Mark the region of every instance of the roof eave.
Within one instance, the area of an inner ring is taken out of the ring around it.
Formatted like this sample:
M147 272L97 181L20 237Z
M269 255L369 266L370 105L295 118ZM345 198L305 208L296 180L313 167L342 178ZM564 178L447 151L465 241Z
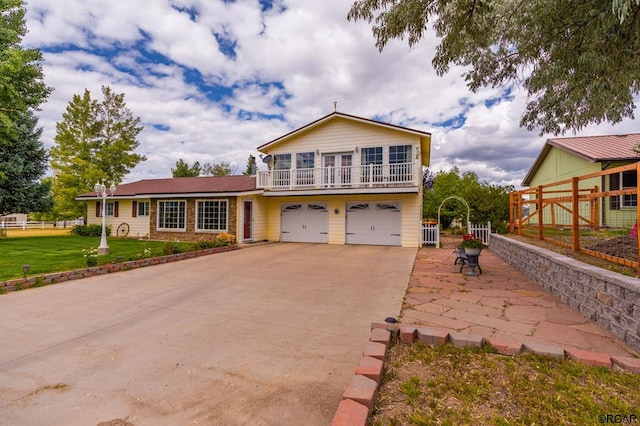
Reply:
M382 127L416 135L422 138L431 138L431 133L419 131L396 125L381 122L356 116L338 112L336 111L304 126L294 130L269 142L258 147L257 150L262 153L267 154L267 150L278 144L282 143L299 134L310 130L320 125L337 117L340 117L349 120Z

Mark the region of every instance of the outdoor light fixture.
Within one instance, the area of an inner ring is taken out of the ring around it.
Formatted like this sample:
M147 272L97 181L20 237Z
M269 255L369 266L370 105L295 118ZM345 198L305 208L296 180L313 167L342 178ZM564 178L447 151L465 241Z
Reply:
M109 192L107 192L107 187L102 183L95 183L94 189L98 198L102 198L101 208L102 224L102 228L101 239L100 244L97 250L97 255L104 255L109 254L109 248L107 244L106 235L106 202L107 196L113 196L116 190L116 186L113 182L109 188Z
M22 266L23 277L26 278L26 276L30 268L30 265L26 264Z
M389 331L391 335L392 342L394 342L397 340L397 336L398 322L396 318L392 317L388 317L386 318L385 319L386 327L387 331Z

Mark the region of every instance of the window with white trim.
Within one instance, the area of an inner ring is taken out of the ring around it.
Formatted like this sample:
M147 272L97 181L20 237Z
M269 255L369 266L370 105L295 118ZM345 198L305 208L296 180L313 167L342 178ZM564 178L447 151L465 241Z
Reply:
M274 170L273 175L273 186L290 186L291 164L291 154L274 154L273 165Z
M396 164L407 163L411 162L411 145L401 145L397 146L389 146L389 164Z
M383 178L383 147L366 147L361 149L361 165L363 166L361 172L361 183L373 183L382 182Z
M186 228L185 220L186 214L186 201L158 201L158 219L157 230L185 230Z
M637 188L637 174L635 170L631 170L609 175L609 189L612 191L616 190ZM618 210L621 208L632 208L637 207L637 194L623 194L625 195L611 196L609 202L611 210Z
M382 147L366 147L361 149L361 165L383 165L383 151Z
M413 177L411 159L411 145L389 146L389 182L407 182L411 181Z
M196 202L196 231L227 231L228 204L227 200L201 200Z
M314 185L314 168L315 152L304 152L302 153L296 153L296 185Z
M150 203L148 202L138 202L137 205L137 216L149 216L150 208Z
M105 215L108 217L110 216L114 216L115 212L115 203L113 202L107 202L105 207L106 207L105 211Z
M277 170L287 170L291 169L291 154L275 154L274 157L274 169Z
M301 153L296 153L296 169L305 169L314 168L314 164L315 154L314 152L305 152Z

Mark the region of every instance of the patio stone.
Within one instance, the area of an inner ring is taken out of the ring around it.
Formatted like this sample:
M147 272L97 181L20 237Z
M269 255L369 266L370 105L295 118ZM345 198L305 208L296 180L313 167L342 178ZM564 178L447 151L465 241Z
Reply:
M572 349L602 353L612 356L639 356L637 352L619 338L566 304L520 272L508 265L487 249L483 251L480 260L483 273L472 279L459 273L459 265L453 265L453 247L460 239L442 238L444 248L438 249L428 247L419 249L415 260L413 277L409 281L404 304L400 317L403 324L414 326L418 329L416 340L420 339L419 329L424 326L452 333L478 334L487 339L501 339L515 343L511 350L526 341L535 348L539 345L564 349ZM560 355L562 351L554 351L554 355Z

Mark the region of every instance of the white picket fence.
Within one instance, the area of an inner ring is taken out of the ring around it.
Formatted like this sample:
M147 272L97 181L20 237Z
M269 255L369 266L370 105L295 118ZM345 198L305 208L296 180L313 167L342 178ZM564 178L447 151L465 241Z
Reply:
M0 221L0 229L40 229L63 228L73 227L75 225L84 224L84 220L80 219L75 220L57 221Z
M440 246L440 240L439 223L423 223L421 227L421 245L424 246L432 245L439 249ZM482 240L485 245L489 244L491 232L491 224L489 221L486 225L474 224L469 223L467 228L469 233L474 234L475 238Z
M439 247L439 223L423 223L421 227L421 245L423 246L430 245L434 245L435 247Z
M491 232L491 222L489 222L485 225L473 224L469 224L469 233L474 235L476 239L482 240L485 245L489 244Z

